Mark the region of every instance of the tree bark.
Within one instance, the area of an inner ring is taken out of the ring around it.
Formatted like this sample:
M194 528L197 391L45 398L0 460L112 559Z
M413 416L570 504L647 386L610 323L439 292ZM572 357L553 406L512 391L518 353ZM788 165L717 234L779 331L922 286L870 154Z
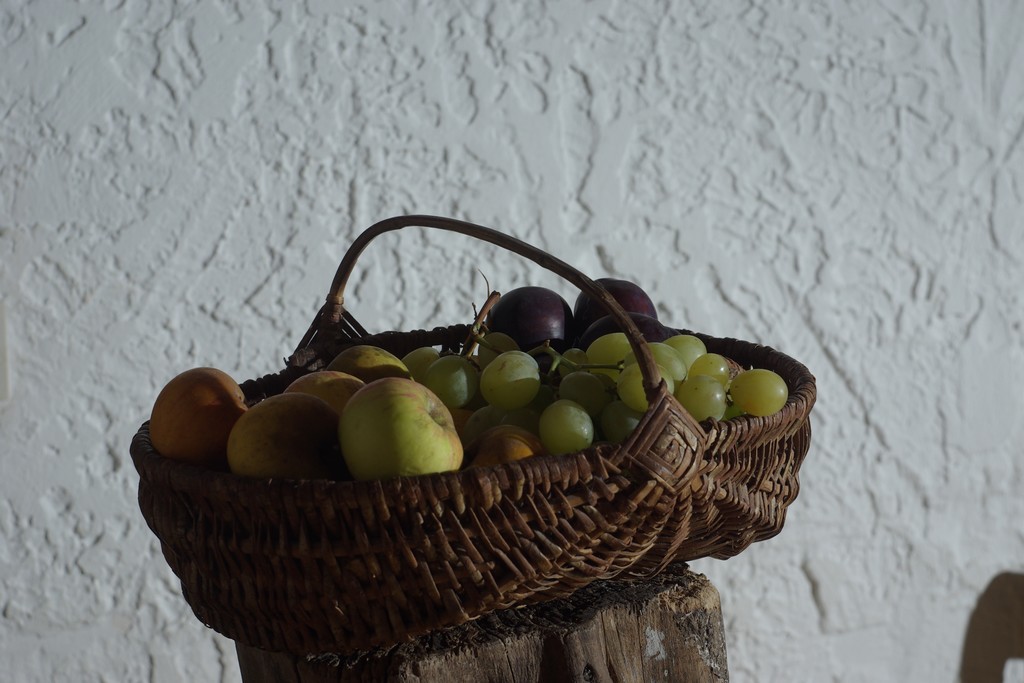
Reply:
M718 592L704 575L694 574L680 563L654 578L634 581L598 581L567 598L490 614L467 624L426 635L408 643L347 655L300 656L270 652L236 643L242 677L245 683L289 682L304 683L338 682L411 683L651 683L720 683L728 681L724 629Z

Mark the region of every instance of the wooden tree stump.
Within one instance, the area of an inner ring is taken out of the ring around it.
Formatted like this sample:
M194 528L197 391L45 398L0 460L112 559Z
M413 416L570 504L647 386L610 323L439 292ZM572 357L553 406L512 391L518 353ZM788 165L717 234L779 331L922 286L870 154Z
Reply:
M720 683L728 680L723 622L718 592L705 576L690 572L682 563L653 578L639 581L598 581L582 589L568 598L491 614L464 625L429 634L411 642L349 655L294 656L235 644L244 683L294 682L453 683L567 683L571 682L620 683L672 682Z

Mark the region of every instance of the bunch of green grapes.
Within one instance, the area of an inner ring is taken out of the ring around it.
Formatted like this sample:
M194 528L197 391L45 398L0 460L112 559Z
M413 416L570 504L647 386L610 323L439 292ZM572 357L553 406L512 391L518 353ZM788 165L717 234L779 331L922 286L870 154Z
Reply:
M788 399L788 387L780 375L767 369L752 369L733 374L730 361L720 354L709 352L701 339L693 335L679 334L660 342L647 344L661 377L680 404L699 422L711 418L718 420L729 419L743 415L765 416L780 411ZM598 338L584 351L572 349L576 371L564 376L558 390L560 397L574 400L595 419L597 438L616 443L626 439L649 408L642 373L626 337L621 333L611 333ZM584 390L582 376L591 375ZM594 379L603 380L603 386Z
M413 378L430 388L450 408L468 412L459 432L466 444L489 428L501 424L515 424L537 435L548 452L556 454L580 451L599 441L620 443L632 433L649 408L642 373L626 336L617 332L598 337L586 349L572 348L559 354L546 346L524 352L510 336L492 332L479 338L479 349L474 356L442 354L431 348L416 349L404 358ZM788 397L788 389L782 377L767 369L751 369L732 374L730 361L721 355L709 352L703 342L693 335L679 334L657 343L647 343L659 373L673 395L696 421L728 419L742 415L766 416L781 410ZM537 357L546 354L553 358L549 371L543 372Z

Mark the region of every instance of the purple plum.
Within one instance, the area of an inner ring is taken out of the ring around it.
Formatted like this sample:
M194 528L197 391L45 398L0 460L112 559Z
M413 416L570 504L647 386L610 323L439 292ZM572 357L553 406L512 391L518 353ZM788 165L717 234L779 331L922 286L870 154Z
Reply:
M489 330L506 334L513 338L523 351L528 351L548 341L555 350L562 351L568 347L568 340L573 328L572 312L567 302L557 293L547 288L536 286L525 286L505 292L492 308L487 319L487 326Z
M604 287L627 313L638 313L655 319L659 318L656 309L648 294L640 287L634 283L626 280L610 278L600 278L595 281ZM600 302L585 293L581 292L577 298L573 310L574 329L572 337L577 338L582 336L589 326L602 317L607 316L608 312Z

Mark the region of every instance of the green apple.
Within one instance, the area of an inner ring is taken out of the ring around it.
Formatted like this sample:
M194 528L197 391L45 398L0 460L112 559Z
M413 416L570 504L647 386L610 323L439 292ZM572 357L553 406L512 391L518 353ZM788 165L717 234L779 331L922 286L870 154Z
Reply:
M349 399L339 423L339 439L343 457L353 477L359 481L435 473L457 470L462 464L463 448L450 411L432 391L413 380L399 377L387 377L367 383Z

